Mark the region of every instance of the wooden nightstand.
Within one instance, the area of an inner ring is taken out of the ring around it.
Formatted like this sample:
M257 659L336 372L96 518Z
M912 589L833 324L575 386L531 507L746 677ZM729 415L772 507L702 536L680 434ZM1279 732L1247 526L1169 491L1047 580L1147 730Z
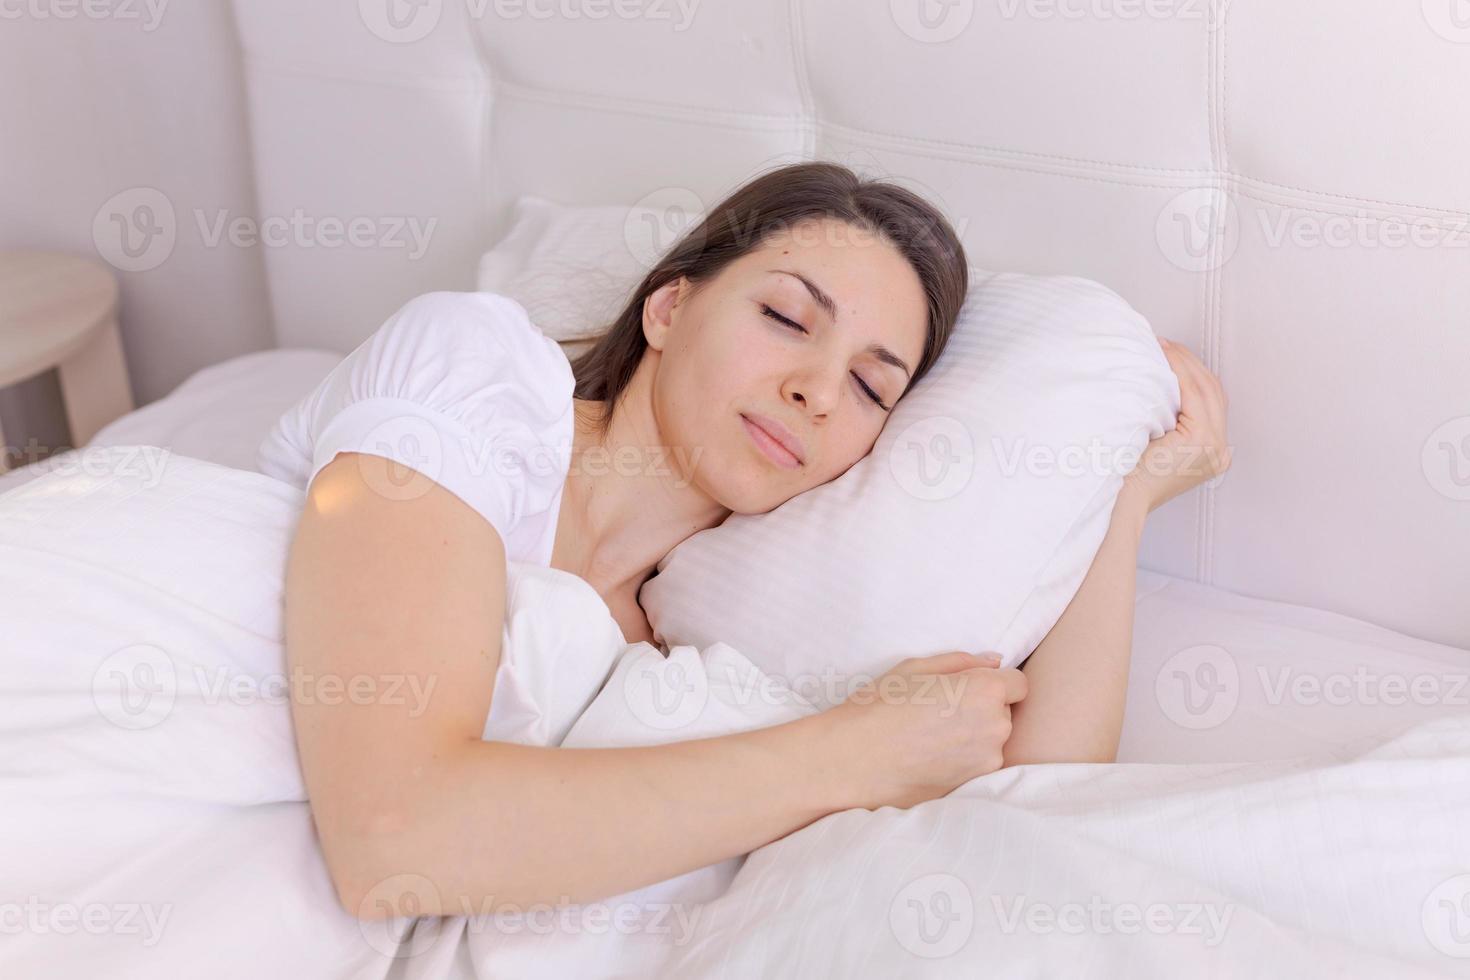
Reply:
M134 408L117 322L118 285L111 271L99 261L61 253L25 250L0 252L0 389L23 381L56 367L73 446L82 447L105 425ZM0 472L4 472L6 439L0 431Z

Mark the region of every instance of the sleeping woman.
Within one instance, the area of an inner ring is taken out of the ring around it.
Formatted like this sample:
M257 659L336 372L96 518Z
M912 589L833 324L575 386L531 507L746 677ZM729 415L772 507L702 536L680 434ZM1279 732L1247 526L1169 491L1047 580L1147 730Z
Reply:
M427 712L396 704L292 702L295 733L315 823L340 901L355 916L378 919L403 907L384 883L428 879L433 903L417 893L416 913L452 915L485 902L595 901L746 853L843 808L911 807L1006 765L1115 759L1124 709L1139 538L1151 510L1229 466L1220 382L1187 350L1163 344L1183 397L1177 427L1154 441L1119 493L1109 530L1086 578L1060 620L1019 670L972 650L905 659L876 683L885 691L926 690L935 674L964 674L958 709L930 698L856 698L798 721L738 734L636 748L547 748L482 739L501 653L508 560L539 563L577 575L597 589L629 642L655 638L637 596L661 559L681 541L735 513L759 514L841 475L872 449L892 410L943 352L969 287L963 248L943 215L909 191L829 163L803 163L768 171L725 198L648 272L607 332L572 364L515 303L490 293L430 293L410 301L280 420L261 448L262 469L308 490L286 570L286 648L290 667L316 676L393 675L435 683Z

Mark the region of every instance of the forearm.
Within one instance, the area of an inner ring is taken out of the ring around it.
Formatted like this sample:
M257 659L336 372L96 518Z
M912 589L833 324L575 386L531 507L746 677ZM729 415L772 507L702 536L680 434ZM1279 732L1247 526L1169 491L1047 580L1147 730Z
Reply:
M1107 533L1080 588L1057 623L1023 665L1029 684L1028 696L1012 708L1012 734L1004 746L1005 766L1045 762L1106 762L1115 760L1121 733L1131 655L1138 549L1149 507L1125 488L1118 496Z
M421 875L433 888L418 887L413 896L423 914L464 914L511 903L523 908L534 902L586 902L618 894L752 851L829 813L854 806L859 795L840 759L834 727L826 714L734 735L633 748L550 748L479 740L448 752L397 787L401 805L373 817L371 831L353 842L350 856L355 872L341 898L351 912L373 914L361 905L385 902L384 912L395 912L394 887L381 884L396 875Z

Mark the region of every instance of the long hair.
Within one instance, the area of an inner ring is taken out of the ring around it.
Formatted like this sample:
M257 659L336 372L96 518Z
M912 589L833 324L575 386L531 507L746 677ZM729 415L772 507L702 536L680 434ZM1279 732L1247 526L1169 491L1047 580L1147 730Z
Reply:
M928 320L924 351L905 388L905 393L924 376L944 349L968 291L968 270L962 245L947 219L935 208L909 190L880 180L864 179L843 165L817 161L786 165L763 173L735 190L706 214L703 221L687 230L645 276L621 312L594 344L572 361L576 398L603 403L597 425L605 435L620 396L629 384L648 346L642 327L645 300L660 287L683 276L695 287L717 276L726 265L755 250L775 234L811 219L833 218L881 239L900 251L918 275L927 300Z

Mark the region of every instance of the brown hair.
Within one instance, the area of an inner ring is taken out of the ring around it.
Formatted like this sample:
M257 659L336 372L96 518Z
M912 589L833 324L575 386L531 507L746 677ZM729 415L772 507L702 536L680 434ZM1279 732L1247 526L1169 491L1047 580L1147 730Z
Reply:
M862 178L845 166L829 162L803 162L774 168L745 183L708 212L703 221L687 230L645 276L621 312L593 346L572 361L576 398L603 402L598 426L605 434L618 398L631 380L648 344L643 332L643 310L647 296L683 275L695 286L715 278L725 266L757 248L771 236L809 219L832 218L882 238L901 252L919 276L928 304L928 329L923 353L904 391L908 392L929 370L946 345L968 291L968 270L962 245L946 218L918 195L892 183Z

